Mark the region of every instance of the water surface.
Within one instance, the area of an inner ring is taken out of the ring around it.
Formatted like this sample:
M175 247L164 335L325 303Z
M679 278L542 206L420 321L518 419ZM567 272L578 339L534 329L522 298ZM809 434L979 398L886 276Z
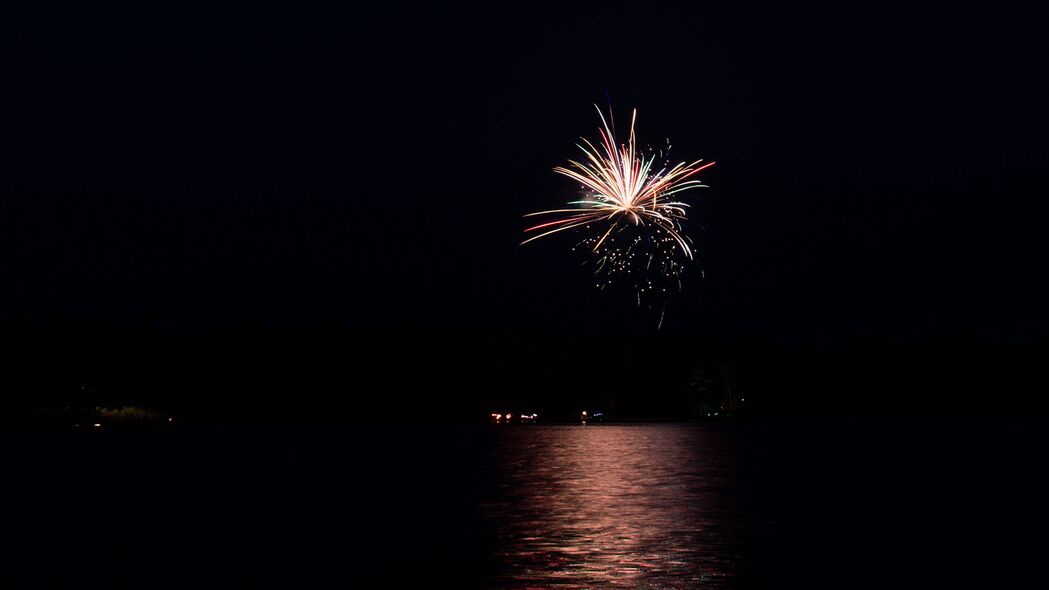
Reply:
M487 487L481 507L484 520L489 523L494 568L490 585L505 588L579 588L583 587L644 588L721 587L731 583L737 569L745 520L740 508L737 471L729 434L719 428L677 425L507 426L495 431L484 467L488 474Z
M149 587L577 588L825 588L966 587L1044 587L1043 539L1047 525L1044 457L1049 429L1039 422L785 422L693 425L488 426L475 428L441 424L326 427L177 428L160 432L0 433L6 515L0 587L120 586Z

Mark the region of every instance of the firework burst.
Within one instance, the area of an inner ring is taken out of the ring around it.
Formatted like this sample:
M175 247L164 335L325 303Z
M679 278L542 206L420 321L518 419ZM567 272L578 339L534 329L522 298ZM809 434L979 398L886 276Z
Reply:
M617 147L614 128L597 108L601 122L599 148L583 137L577 145L586 157L581 161L570 160L568 167L555 167L553 171L581 183L583 199L567 203L573 207L530 213L526 217L551 215L557 218L526 228L525 233L535 233L521 244L557 233L578 228L585 236L576 247L586 247L594 254L597 287L604 288L618 279L628 279L636 291L639 306L643 292L667 290L664 279L676 282L679 290L683 260L693 260L693 250L682 228L688 205L678 199L681 192L706 186L693 176L715 163L692 162L669 165L669 149L645 153L638 151L635 133L636 108L632 115L628 142Z

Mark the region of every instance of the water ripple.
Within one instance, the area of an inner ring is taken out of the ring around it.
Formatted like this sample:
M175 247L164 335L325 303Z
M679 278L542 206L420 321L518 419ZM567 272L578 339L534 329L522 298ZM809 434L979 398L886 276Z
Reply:
M681 425L500 427L486 462L488 485L482 511L492 536L496 569L490 581L494 588L674 588L725 587L733 579L739 559L742 518L734 492L736 465L722 447L724 434L715 429Z

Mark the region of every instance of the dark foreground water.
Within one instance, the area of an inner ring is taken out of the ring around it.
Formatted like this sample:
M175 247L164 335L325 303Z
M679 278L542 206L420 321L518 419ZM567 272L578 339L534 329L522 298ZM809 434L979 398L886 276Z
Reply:
M183 428L165 432L1 433L3 524L0 587L129 587L602 588L869 587L1041 587L1046 546L1045 426L1038 422L973 422L785 423L765 424L594 426L509 426L482 428L401 425L333 428Z

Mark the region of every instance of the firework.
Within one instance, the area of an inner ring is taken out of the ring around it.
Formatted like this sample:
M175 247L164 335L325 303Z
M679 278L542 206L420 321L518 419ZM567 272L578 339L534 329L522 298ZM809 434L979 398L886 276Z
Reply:
M584 138L577 145L586 157L581 161L569 160L570 167L555 167L553 171L581 183L582 199L567 203L573 207L530 213L526 217L551 215L557 218L526 228L525 233L535 233L521 244L557 233L577 229L585 235L576 247L587 247L593 254L598 287L603 288L620 278L631 277L640 303L642 292L667 290L661 279L672 279L679 287L683 260L693 260L693 250L682 228L688 205L678 199L681 192L707 186L692 177L715 163L698 160L689 164L682 162L671 166L669 162L669 140L666 151L639 153L634 129L637 111L633 110L628 142L617 147L613 128L597 108L601 122L599 148Z

